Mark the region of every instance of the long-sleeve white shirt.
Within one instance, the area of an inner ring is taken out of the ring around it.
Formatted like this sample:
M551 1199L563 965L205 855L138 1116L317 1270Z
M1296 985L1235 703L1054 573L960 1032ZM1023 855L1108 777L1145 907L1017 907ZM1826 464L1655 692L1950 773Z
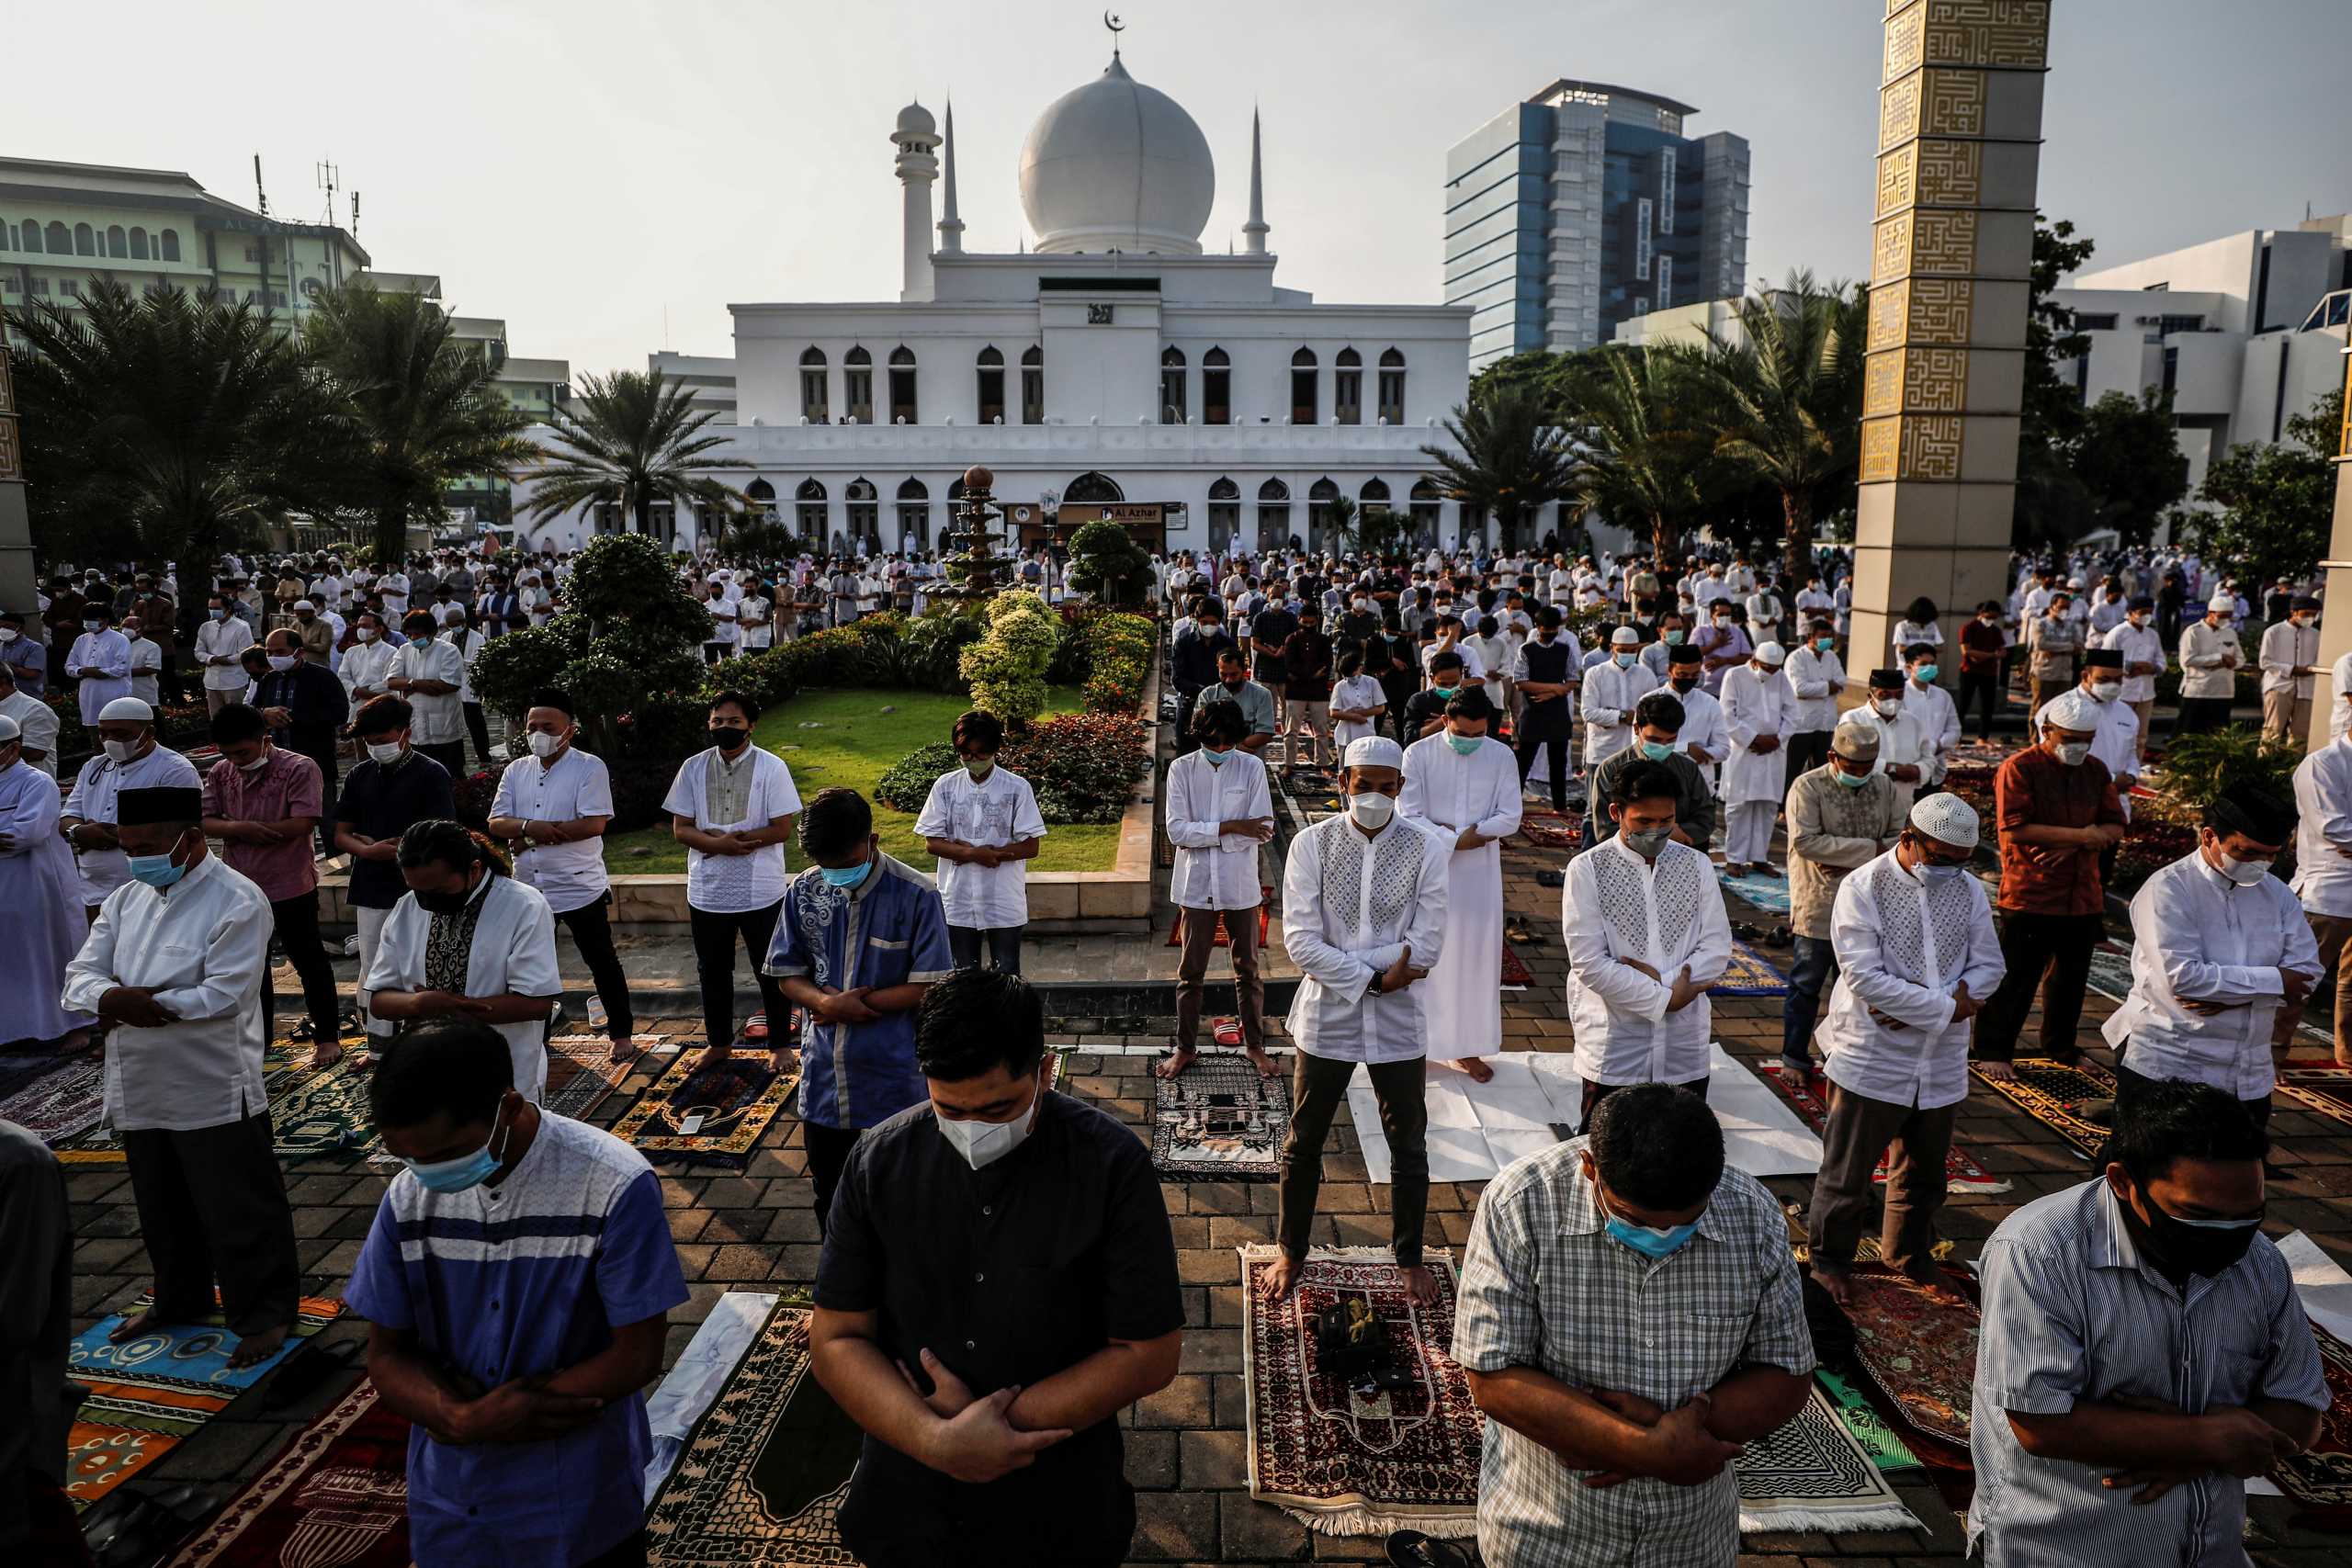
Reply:
M1708 773L1711 784L1714 784L1714 766L1724 761L1731 749L1731 739L1724 723L1722 703L1701 685L1697 685L1687 693L1676 691L1670 693L1684 708L1684 721L1677 738L1678 748L1686 749L1696 744L1705 752L1708 761L1701 765Z
M236 657L255 640L251 627L233 613L221 620L209 620L197 628L196 651L199 662L204 664L204 685L210 690L239 691L249 682ZM209 661L223 656L228 662L218 665Z
M1953 1022L1955 988L1963 981L1975 1000L1989 1000L2007 971L1982 883L1966 874L1930 883L1901 866L1896 851L1888 851L1845 876L1831 909L1831 939L1840 975L1817 1032L1832 1082L1871 1099L1925 1110L1953 1104L1966 1098L1970 1021ZM1873 1009L1903 1026L1894 1029L1871 1014Z
M2296 697L2305 700L2312 696L2315 676L2296 674L2297 671L2315 665L2319 655L2320 635L2317 626L2298 626L2290 620L2277 622L2265 629L2258 645L2257 660L2262 671L2261 688L2265 693L2292 691Z
M445 744L464 739L465 732L460 695L467 681L464 653L455 646L435 637L409 642L397 650L391 675L412 681L431 681L450 686L447 693L429 694L413 689L403 693L413 708L412 741L421 745Z
M1760 672L1751 664L1741 664L1725 671L1721 700L1722 715L1732 749L1724 767L1722 796L1728 806L1769 799L1777 806L1785 796L1787 786L1786 743L1793 732L1794 699L1781 671ZM1767 753L1750 750L1758 739L1776 738L1781 747Z
M1588 767L1596 766L1632 743L1633 711L1642 697L1658 686L1658 678L1636 658L1630 669L1618 666L1613 655L1587 669L1579 707L1586 725L1585 761Z
M1943 772L1937 752L1920 718L1903 705L1891 718L1878 712L1874 705L1867 704L1854 711L1875 729L1880 739L1879 755L1872 771L1888 776L1894 788L1900 809L1905 818L1918 791L1935 784ZM1907 782L1893 778L1890 769L1905 765L1917 768L1919 776Z
M234 1122L267 1106L262 1073L266 1039L259 997L275 922L267 897L252 882L209 853L168 889L127 881L107 896L80 951L67 966L62 999L68 1011L96 1013L99 998L117 987L152 987L154 1001L175 1019L161 1028L117 1027L107 1037L103 1081L107 1122L119 1132L149 1129L190 1130Z
M1835 652L1823 653L1802 644L1788 652L1782 673L1795 699L1792 723L1795 733L1832 730L1838 720L1838 694L1846 679L1842 663Z
M1368 994L1369 985L1409 947L1411 966L1432 970L1442 955L1449 885L1450 838L1399 815L1377 834L1367 837L1344 813L1317 823L1291 840L1283 874L1283 942L1302 975L1286 1022L1295 1043L1308 1055L1346 1061L1384 1062L1419 1058L1430 1049L1423 980L1389 993Z
M158 745L124 765L101 753L88 760L78 773L64 803L62 814L82 821L117 825L117 802L120 790L152 787L201 788L201 780L193 765L181 754ZM115 889L130 880L127 858L119 849L76 849L75 855L83 884L83 903L97 906Z
M2131 665L2146 663L2161 673L2167 660L2162 637L2153 626L2133 626L2128 620L2105 633L2097 645L2121 652L2126 671L2120 700L2129 703L2152 702L2155 696L2154 673L2136 675L2129 673Z
M370 642L356 642L344 653L337 672L356 706L388 692L386 682L394 671L399 650L380 638Z
M1517 833L1521 822L1522 795L1511 750L1488 735L1467 757L1453 750L1450 733L1442 729L1405 749L1404 783L1398 797L1397 812L1442 829L1450 848L1463 829L1474 828L1483 839L1500 840ZM1481 851L1494 851L1496 844L1481 845Z
M1669 840L1651 863L1613 836L1569 863L1563 888L1562 926L1570 968L1565 994L1575 1037L1576 1071L1588 1081L1608 1084L1692 1082L1709 1076L1711 1005L1703 989L1676 1012L1667 1011L1674 984L1687 966L1692 981L1703 985L1720 978L1731 957L1731 937L1721 886L1704 852ZM1622 961L1643 962L1657 974L1655 980Z
M2132 1070L2151 1077L2179 1077L2213 1085L2244 1100L2268 1096L2273 1084L2272 1026L2284 996L2280 968L2300 972L2315 983L2322 972L2312 931L2293 893L2273 875L2250 887L2238 886L2211 868L2200 848L2154 874L2132 900L2133 987L2101 1031ZM2205 1016L2182 1006L2185 998L2221 1003L2224 1010Z
M1224 821L1272 818L1272 808L1266 769L1259 758L1236 747L1221 764L1212 765L1205 751L1196 750L1176 760L1169 770L1165 812L1168 833L1176 852L1170 886L1170 900L1182 908L1207 909L1256 908L1264 897L1259 874L1260 840L1219 831Z
M2348 651L2335 661L2331 671L2331 680L2334 695L2331 705L2330 725L2331 740L2339 739L2348 731L2352 731L2352 651Z
M2226 698L2233 696L2235 671L2243 663L2243 647L2235 631L2227 626L2217 631L2201 618L2184 627L2179 639L2179 656L2183 670L2181 697L2203 699Z
M1907 679L1903 692L1905 710L1919 720L1928 736L1936 761L1927 782L1939 784L1948 767L1951 753L1962 740L1962 728L1951 693L1939 686Z
M2293 773L2293 790L2297 810L2296 875L2291 887L2308 914L2342 918L2352 917L2352 746L2340 736L2329 745L2307 755Z
M554 947L554 917L543 895L511 877L486 873L474 893L481 904L468 954L463 996L480 998L511 995L537 998L560 996L561 985ZM383 923L374 962L364 977L366 989L413 991L428 988L427 953L435 922L456 918L434 915L418 906L413 892L402 895ZM535 1102L543 1098L547 1071L544 1020L527 1019L493 1026L506 1041L517 1089Z

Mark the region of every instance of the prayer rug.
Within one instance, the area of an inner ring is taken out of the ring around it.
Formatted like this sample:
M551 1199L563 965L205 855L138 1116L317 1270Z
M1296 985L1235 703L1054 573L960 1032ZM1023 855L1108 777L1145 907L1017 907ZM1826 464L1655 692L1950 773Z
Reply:
M775 1292L731 1291L720 1295L684 1350L647 1400L647 1416L652 1439L651 1454L643 1475L643 1497L649 1506L668 1479L694 1429L750 1348L781 1296ZM797 1304L808 1304L804 1294Z
M1792 909L1786 877L1743 873L1736 876L1719 872L1718 876L1724 887L1757 908L1770 913L1787 914Z
M20 1092L61 1067L74 1061L77 1054L34 1051L26 1053L0 1055L0 1104L11 1100Z
M736 1055L708 1066L696 1066L696 1055L682 1053L617 1120L612 1133L653 1158L718 1164L741 1168L797 1083L798 1073L776 1074L763 1053Z
M379 1404L373 1383L363 1376L342 1399L301 1431L197 1537L170 1560L170 1568L409 1568L406 1474L410 1424Z
M2340 1123L2352 1125L2352 1069L2332 1066L2288 1067L2278 1071L2276 1088L2290 1099Z
M1316 1249L1309 1254L1295 1292L1278 1305L1260 1300L1260 1275L1278 1256L1274 1247L1261 1244L1241 1247L1250 1495L1284 1508L1321 1534L1357 1536L1412 1528L1433 1537L1464 1539L1474 1534L1484 1417L1472 1400L1466 1374L1444 1352L1453 1337L1456 1275L1451 1256L1434 1251L1423 1258L1439 1283L1440 1300L1433 1307L1418 1307L1385 1248ZM1362 1303L1385 1325L1404 1387L1352 1389L1342 1376L1319 1370L1312 1324L1319 1311L1352 1301Z
M364 1149L377 1141L369 1103L370 1070L355 1067L349 1055L326 1068L297 1068L279 1085L271 1085L270 1108L274 1153L282 1160L295 1160Z
M1823 1392L1816 1386L1792 1420L1763 1438L1747 1443L1733 1465L1740 1494L1740 1529L1745 1533L1773 1531L1829 1531L1919 1529L1921 1524L1898 1499L1871 1457L1842 1421Z
M107 1337L127 1314L113 1314L79 1335L69 1346L69 1378L90 1390L71 1429L66 1493L76 1510L87 1508L125 1480L190 1435L247 1389L259 1382L344 1310L339 1300L302 1298L287 1340L277 1352L253 1367L232 1370L226 1363L238 1340L214 1314L202 1323L167 1325L117 1346ZM143 1296L134 1311L151 1303Z
M1784 996L1789 988L1787 976L1755 949L1744 942L1734 942L1730 964L1716 983L1709 987L1709 995L1719 997L1763 997Z
M2086 1100L2115 1098L2118 1085L2112 1076L2086 1057L2071 1066L2047 1058L2020 1058L2012 1064L2017 1077L2007 1082L1986 1077L1980 1063L1971 1062L1970 1070L1977 1078L2032 1117L2059 1133L2083 1158L2093 1158L2107 1141L2111 1128L2082 1118L2076 1109Z
M649 1562L669 1568L851 1568L857 1561L840 1541L835 1517L859 1456L863 1435L808 1372L808 1308L786 1302L770 1313L750 1349L687 1440L684 1455L648 1510Z
M1522 813L1520 834L1539 847L1574 851L1581 846L1580 818L1534 807L1524 807Z
M1262 953L1268 935L1270 923L1270 907L1273 890L1272 886L1261 885L1261 899L1255 912L1258 918L1259 948ZM1183 942L1181 922L1171 921L1169 937L1164 945L1170 948L1181 948ZM1212 945L1218 948L1229 946L1229 940L1225 924L1221 919L1213 933ZM1225 911L1228 919L1237 911Z
M1779 1063L1758 1064L1757 1072L1790 1101L1807 1123L1818 1133L1826 1129L1829 1111L1825 1093L1809 1075L1801 1077L1785 1072ZM2006 1192L2012 1187L2009 1181L1996 1178L1955 1141L1948 1152L1946 1168L1948 1195L1973 1195ZM1874 1172L1874 1182L1883 1186L1886 1179L1886 1153L1882 1153Z
M1977 1306L1946 1287L1922 1283L1883 1268L1855 1268L1855 1303L1843 1310L1855 1333L1856 1357L1865 1372L1911 1423L1927 1435L1965 1449L1969 1444L1971 1394L1980 1323Z
M1894 1428L1871 1405L1867 1395L1840 1374L1816 1367L1815 1379L1821 1392L1845 1428L1881 1472L1898 1472L1921 1468L1922 1462Z
M1291 1107L1288 1083L1282 1076L1265 1079L1245 1056L1211 1055L1198 1057L1191 1067L1174 1078L1155 1078L1157 1100L1152 1134L1152 1164L1163 1179L1176 1180L1273 1181L1279 1178L1279 1152L1287 1134Z
M635 1063L614 1064L609 1057L611 1042L604 1036L581 1034L552 1037L547 1043L548 1076L542 1110L582 1121L628 1077ZM770 1050L769 1041L739 1043L737 1049ZM639 1035L639 1040L662 1038L655 1035Z
M1501 949L1500 974L1499 984L1503 989L1523 991L1532 985L1532 976L1510 943L1506 941Z
M103 1060L97 1054L87 1053L62 1059L54 1068L30 1080L0 1105L0 1118L15 1122L52 1145L88 1133L99 1123L103 1109Z
M264 1089L271 1103L275 1128L278 1101L290 1087L314 1070L309 1066L313 1049L310 1043L281 1038L271 1041L266 1050L264 1065ZM111 1128L101 1124L80 1135L57 1144L53 1152L62 1165L121 1166L128 1163L119 1140ZM366 1118L364 1077L360 1097L361 1117Z
M2311 1323L2332 1401L2314 1442L2304 1452L2274 1467L2265 1478L2253 1478L2246 1483L2249 1495L2279 1494L2324 1517L2321 1528L2340 1529L2352 1515L2352 1278L2302 1232L2294 1232L2278 1241L2278 1252L2290 1267L2300 1302Z

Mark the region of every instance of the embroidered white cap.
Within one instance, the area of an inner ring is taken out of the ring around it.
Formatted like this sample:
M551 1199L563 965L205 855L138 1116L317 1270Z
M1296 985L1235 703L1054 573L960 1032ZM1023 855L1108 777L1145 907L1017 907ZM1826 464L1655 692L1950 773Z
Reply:
M1962 798L1948 792L1918 797L1908 817L1912 827L1940 842L1957 848L1976 848L1980 835L1980 815Z
M1343 757L1343 767L1373 766L1402 769L1404 761L1402 748L1395 739L1378 736L1364 736L1350 741Z

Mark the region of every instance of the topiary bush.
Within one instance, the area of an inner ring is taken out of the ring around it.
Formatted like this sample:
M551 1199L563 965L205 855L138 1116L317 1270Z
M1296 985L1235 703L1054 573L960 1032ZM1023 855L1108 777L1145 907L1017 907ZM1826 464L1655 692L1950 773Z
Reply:
M1060 641L1059 619L1037 593L1023 590L1006 590L988 602L989 632L978 641L962 651L958 671L969 686L975 706L1017 728L1043 712L1046 699L1046 675Z
M874 798L883 805L901 811L919 812L926 803L935 780L963 764L951 741L938 741L921 746L894 764L876 784Z

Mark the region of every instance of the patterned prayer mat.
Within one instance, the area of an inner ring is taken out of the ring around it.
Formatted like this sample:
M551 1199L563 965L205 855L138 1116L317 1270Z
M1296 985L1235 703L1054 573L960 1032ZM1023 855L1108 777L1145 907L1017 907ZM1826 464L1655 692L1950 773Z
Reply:
M1262 952L1269 933L1271 900L1273 893L1272 887L1261 885L1261 898L1257 909L1259 948ZM1225 921L1221 919L1213 933L1212 945L1217 948L1230 946ZM1181 948L1182 944L1182 923L1172 921L1165 946L1170 948ZM1225 914L1228 919L1238 911L1228 911Z
M275 1134L280 1097L299 1081L315 1070L309 1066L313 1047L307 1042L297 1042L283 1037L271 1041L266 1050L264 1064L264 1088L271 1103ZM84 1134L57 1143L53 1150L62 1164L120 1167L128 1163L119 1138L109 1127L96 1125ZM363 1077L359 1097L360 1115L366 1117L366 1100Z
M1532 976L1510 943L1507 940L1501 948L1500 975L1499 984L1503 989L1526 991L1532 984Z
M610 1040L600 1035L574 1034L549 1038L547 1043L548 1077L542 1109L577 1120L583 1120L625 1080L636 1063L615 1064L609 1060ZM769 1050L769 1042L745 1043L734 1048ZM639 1041L659 1041L664 1037L657 1034L639 1033Z
M1765 876L1747 872L1735 876L1718 871L1718 877L1724 887L1758 909L1772 913L1786 914L1792 909L1786 877Z
M1890 1270L1859 1267L1854 1270L1855 1302L1844 1311L1855 1332L1857 1358L1866 1373L1912 1424L1928 1435L1965 1449L1969 1443L1971 1393L1980 1323L1978 1308L1964 1297L1942 1286L1924 1284Z
M1466 1375L1444 1352L1453 1336L1456 1275L1451 1256L1434 1252L1424 1258L1442 1292L1437 1305L1418 1308L1385 1249L1317 1249L1310 1254L1295 1293L1271 1308L1259 1298L1259 1275L1277 1256L1274 1247L1261 1244L1241 1248L1250 1487L1252 1497L1280 1506L1324 1535L1374 1535L1409 1527L1434 1537L1462 1538L1473 1535L1484 1417L1472 1401ZM1318 1371L1312 1325L1316 1314L1350 1297L1363 1301L1383 1322L1409 1381L1403 1389L1356 1392L1339 1375Z
M273 1085L270 1105L274 1153L284 1161L363 1150L377 1142L369 1103L370 1070L355 1067L349 1055L324 1069L297 1068L279 1085Z
M1800 1265L1810 1265L1805 1206L1798 1203L1784 1204L1784 1213L1788 1221L1792 1256ZM1878 1235L1866 1232L1858 1241L1855 1258L1856 1264L1879 1264L1884 1261ZM1930 1248L1930 1257L1939 1263L1948 1263L1957 1251L1957 1243L1950 1238L1941 1238L1933 1243Z
M774 1309L741 1361L688 1439L683 1456L648 1510L649 1562L673 1568L851 1568L858 1562L841 1543L835 1521L862 1445L862 1433L808 1373L808 1309L786 1302Z
M740 1168L799 1081L797 1072L774 1073L765 1053L730 1055L725 1062L698 1067L695 1054L682 1053L612 1127L613 1134L654 1158L719 1164Z
M62 1059L55 1066L29 1080L0 1104L0 1119L12 1121L52 1146L87 1133L97 1125L103 1111L103 1061L96 1053L85 1053Z
M2030 1115L2056 1131L2086 1159L2094 1158L2109 1135L2110 1127L2083 1119L2075 1111L2086 1100L2115 1098L2118 1085L2111 1075L2086 1057L2071 1066L2045 1057L2020 1058L2013 1063L2015 1080L1998 1081L1986 1077L1980 1063L1971 1062L1971 1074Z
M1839 1421L1881 1472L1899 1472L1921 1468L1922 1462L1894 1428L1871 1405L1867 1395L1840 1374L1816 1367L1815 1381Z
M239 1340L214 1314L203 1323L166 1325L117 1346L107 1337L127 1314L113 1314L80 1334L69 1347L69 1378L89 1389L69 1441L67 1495L76 1510L86 1509L126 1479L185 1438L245 1391L254 1386L344 1310L339 1300L302 1298L287 1341L273 1355L253 1367L231 1370L226 1361Z
M1580 818L1529 807L1523 808L1520 834L1532 844L1545 848L1576 851L1581 844Z
M62 1066L75 1060L79 1053L59 1053L42 1050L0 1055L0 1105L11 1100L19 1093Z
M1747 942L1735 941L1731 962L1722 976L1708 991L1712 997L1767 997L1786 995L1788 988L1788 976Z
M1783 1071L1778 1062L1756 1064L1756 1072L1785 1097L1814 1131L1825 1131L1829 1110L1823 1093L1809 1077L1802 1080ZM1996 1178L1955 1141L1949 1150L1946 1163L1947 1192L1953 1195L1989 1194L2010 1191L2011 1182ZM1886 1155L1883 1152L1874 1172L1873 1182L1883 1185L1886 1179Z
M2276 1088L2291 1100L2338 1122L2352 1125L2352 1069L2330 1066L2285 1067L2278 1072Z
M1273 1181L1279 1178L1279 1152L1287 1134L1291 1106L1288 1083L1282 1076L1265 1079L1245 1056L1205 1054L1176 1079L1155 1078L1157 1100L1152 1135L1152 1164L1164 1179L1183 1180Z
M1282 785L1284 792L1295 799L1327 801L1336 808L1338 790L1336 779L1320 770L1306 770L1283 777Z
M171 1568L408 1568L412 1561L408 1540L406 1472L410 1424L379 1404L373 1383L363 1376L342 1399L300 1432L198 1536L169 1561Z
M1743 1532L1906 1529L1921 1528L1918 1520L1898 1499L1873 1460L1839 1417L1822 1391L1816 1386L1793 1419L1762 1438L1747 1443L1734 1466L1740 1495L1740 1528Z
M2318 1347L2332 1403L2324 1418L2319 1435L2306 1450L2274 1466L2268 1476L2289 1497L2307 1507L2340 1511L2352 1509L2352 1347L2313 1319L2311 1325Z

